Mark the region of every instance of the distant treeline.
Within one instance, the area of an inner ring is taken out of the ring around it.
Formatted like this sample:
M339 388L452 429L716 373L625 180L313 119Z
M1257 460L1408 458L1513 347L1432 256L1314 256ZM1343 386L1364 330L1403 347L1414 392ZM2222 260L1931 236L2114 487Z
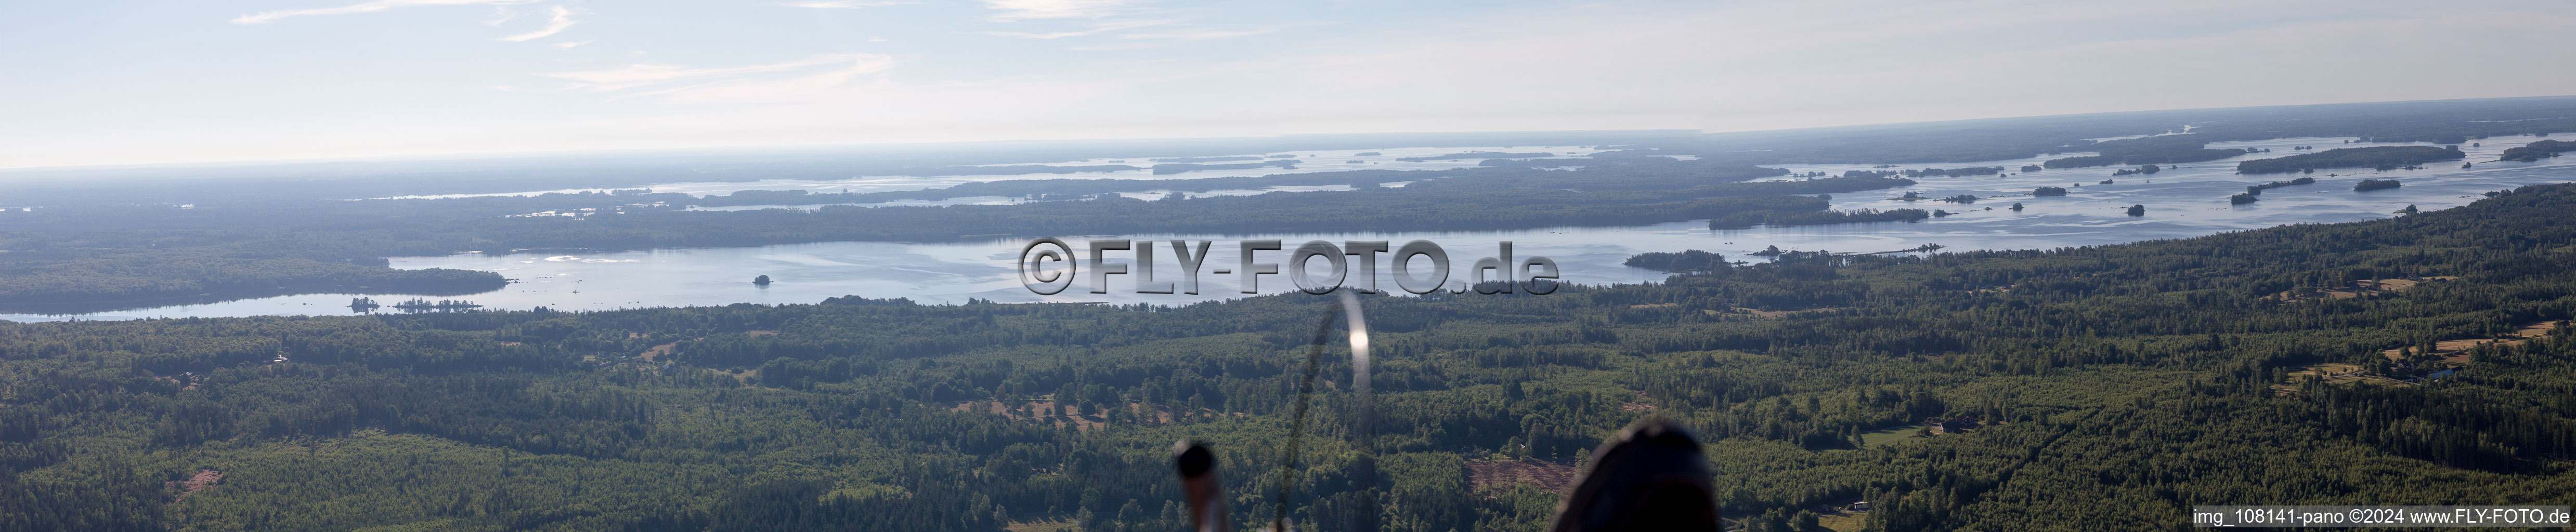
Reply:
M1847 178L1904 176L1909 177L1959 177L1975 175L1995 175L2002 171L2004 167L1969 167L1952 169L1933 168L1898 170L1846 170L1842 175Z
M1276 186L1305 186L1347 184L1357 188L1371 188L1382 182L1441 178L1465 175L1464 170L1434 171L1357 170L1353 171L1280 174L1262 176L1140 180L1122 179L1028 179L965 183L950 187L918 190L853 193L812 193L802 190L751 190L735 192L730 195L698 198L673 198L668 200L687 205L714 206L756 205L812 205L842 203L864 204L904 200L934 200L984 196L1016 198L1033 198L1051 195L1094 195L1103 193L1160 190L1195 192L1229 189L1260 189Z
M1293 165L1303 162L1295 159L1282 159L1256 163L1212 164L1173 163L1157 164L1152 167L1152 173L1156 175L1165 175L1204 170L1216 170L1247 169L1274 166L1284 169L1294 169Z
M2378 147L2342 148L2278 158L2253 160L2240 162L2237 169L2240 173L2251 174L2292 172L2328 168L2348 168L2357 167L2386 169L2417 165L2425 162L2462 159L2467 155L2455 147L2413 146L2380 146Z
M1711 229L1745 229L1760 225L1779 227L1785 226L1894 221L1912 222L1931 217L1930 213L1921 209L1893 209L1882 211L1874 209L1861 209L1850 211L1759 211L1737 212L1711 219L1707 226Z
M2199 135L2184 134L2155 136L2099 142L2084 147L2097 152L2097 155L2055 159L2042 163L2045 168L2074 168L2120 164L2129 165L2166 164L2208 161L2243 155L2248 150L2238 149L2205 149L2207 138Z
M1411 162L1424 162L1432 160L1475 159L1501 159L1554 157L1553 153L1543 152L1513 153L1501 152L1463 152L1436 156L1399 158L1398 161Z

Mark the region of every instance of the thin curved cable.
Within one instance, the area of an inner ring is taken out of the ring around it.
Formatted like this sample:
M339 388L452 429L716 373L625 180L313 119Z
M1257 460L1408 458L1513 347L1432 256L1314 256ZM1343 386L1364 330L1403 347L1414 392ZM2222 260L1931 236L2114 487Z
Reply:
M1274 507L1273 532L1289 531L1287 515L1290 495L1293 490L1295 473L1321 356L1334 316L1328 312L1318 324L1303 368L1287 443L1283 450L1278 493ZM1373 416L1369 377L1369 360L1365 321L1356 297L1347 289L1341 292L1341 309L1350 333L1348 337L1352 349L1354 399L1356 403L1354 436L1368 466L1361 479L1363 493L1373 493L1374 475L1373 466L1374 452L1370 421Z

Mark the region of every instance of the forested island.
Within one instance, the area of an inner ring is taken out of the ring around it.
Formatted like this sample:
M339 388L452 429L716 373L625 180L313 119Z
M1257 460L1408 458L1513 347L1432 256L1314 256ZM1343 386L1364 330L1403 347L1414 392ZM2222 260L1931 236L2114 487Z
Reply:
M2002 171L2004 167L1970 167L1950 169L1932 168L1902 171L1901 174L1907 177L1959 177L1983 175L1996 175Z
M2561 152L2576 151L2576 142L2571 142L2552 140L2540 140L2520 147L2510 148L2504 151L2499 160L2523 162L2534 162L2542 158L2557 157Z
M2245 174L2278 173L2330 168L2372 168L2387 169L2418 165L2426 162L2462 159L2467 155L2456 147L2414 146L2380 146L2376 147L2342 148L2277 158L2243 161L2238 164L2237 171Z
M2069 514L2105 530L2187 529L2191 504L2220 502L2576 504L2575 435L2576 301L2576 186L2523 187L2459 208L2357 223L2296 225L2177 240L2060 249L1867 256L1785 251L1775 263L1734 266L1712 252L1636 258L1698 272L1655 284L1568 288L1549 296L1364 297L1373 335L1378 438L1369 470L1336 429L1307 435L1286 509L1301 524L1355 523L1353 497L1382 497L1393 530L1543 530L1557 497L1545 487L1493 471L1565 469L1606 435L1647 415L1674 418L1707 439L1717 495L1737 527L1781 531L1819 507L1873 503L1850 517L1869 530L2063 531ZM1 324L0 522L25 530L825 530L991 531L1014 525L1073 525L1085 530L1185 530L1166 450L1177 439L1209 441L1241 509L1272 501L1301 361L1328 298L1272 296L1170 307L1038 304L927 305L852 296L817 305L742 305L574 313L529 311ZM1346 425L1348 356L1327 348L1314 426ZM1374 470L1376 493L1355 492L1350 472ZM1269 514L1245 510L1234 527L1254 530Z
M1730 266L1724 255L1697 250L1688 250L1680 252L1650 252L1631 256L1622 262L1627 266L1646 268L1667 272L1702 272L1719 270Z
M2246 194L2259 195L2265 190L2275 188L2290 186L2314 184L2317 181L2311 177L2303 177L2305 176L2285 181L2275 181L2263 184L2247 186L2247 190Z
M2387 189L2400 187L2401 183L2397 180L2393 179L2365 179L2356 183L2353 190L2358 191L2363 191Z

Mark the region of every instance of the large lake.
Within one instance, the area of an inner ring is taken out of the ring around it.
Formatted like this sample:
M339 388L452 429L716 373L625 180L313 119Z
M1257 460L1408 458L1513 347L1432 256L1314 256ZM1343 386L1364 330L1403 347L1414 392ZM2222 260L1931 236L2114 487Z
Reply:
M1878 252L1940 243L1949 250L2054 248L2188 237L2298 223L2334 223L2383 218L2410 204L2426 210L2454 207L2479 199L2484 192L2533 184L2576 181L2576 157L2531 163L2483 162L2464 170L2455 162L2420 170L2341 170L2311 174L2318 184L2268 189L2255 204L2232 206L2225 199L2250 184L2289 179L2297 174L2233 175L2234 160L2184 164L2153 175L2110 176L2111 168L2052 170L2018 175L1920 178L1917 187L1833 195L1834 209L1934 207L1960 214L1925 221L1711 231L1702 220L1633 227L1572 227L1503 231L1226 235L1021 235L1063 237L1078 247L1093 238L1214 240L1206 268L1233 267L1235 241L1260 238L1284 240L1290 248L1303 241L1430 240L1446 247L1458 267L1495 252L1496 241L1513 241L1516 256L1548 256L1562 268L1565 282L1592 284L1660 281L1666 274L1620 265L1635 252L1699 249L1738 256L1773 245L1785 250ZM662 249L618 252L397 257L394 268L457 268L495 271L520 281L498 291L444 299L465 299L497 309L601 310L639 307L811 303L833 296L904 297L927 303L960 303L971 297L1005 302L1078 301L1172 304L1236 296L1235 276L1202 273L1201 296L1128 293L1131 280L1114 280L1112 294L1088 294L1083 284L1056 296L1038 296L1019 285L1014 264L1024 240L998 239L949 243L837 242L730 248ZM311 294L69 315L2 315L16 321L285 314L348 315L346 294ZM2344 147L2339 138L2215 143L2211 145L2274 149L2244 158L2291 156L2293 146ZM2502 149L2538 140L2529 136L2492 138L2470 151L2469 161L2492 161ZM1893 200L1909 190L1933 198L1963 194L2002 196L1967 205ZM2362 178L2400 178L2403 188L2357 193L2351 185ZM2009 173L2051 157L1910 167L2006 166ZM2012 196L2042 185L2069 187L2066 197ZM1872 165L1786 165L1795 172L1870 169ZM1178 274L1167 243L1159 246L1157 273ZM1291 289L1283 277L1266 275L1261 289L1273 293ZM2133 204L2148 207L2143 217L2128 217L2123 210ZM764 288L748 281L765 274L776 282ZM1381 257L1380 287L1393 287ZM1268 252L1263 261L1281 262L1286 252ZM401 301L407 295L374 295L381 302Z

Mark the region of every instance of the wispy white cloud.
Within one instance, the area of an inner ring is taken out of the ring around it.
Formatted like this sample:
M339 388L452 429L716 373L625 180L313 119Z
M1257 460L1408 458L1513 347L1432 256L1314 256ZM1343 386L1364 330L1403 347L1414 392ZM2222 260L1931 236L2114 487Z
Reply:
M521 42L550 36L563 31L576 23L570 16L574 13L568 7L554 6L550 8L552 16L545 27L531 32L502 37L498 39L504 41Z
M1048 32L981 31L973 33L979 34L1006 37L1037 39L1056 39L1089 36L1130 29L1171 24L1170 20L1121 20L1117 21L1106 21L1092 25L1089 29L1069 31Z
M919 2L894 0L876 1L842 0L830 0L826 1L805 1L774 4L783 7L811 8L820 9L854 9L914 4Z
M563 42L552 43L551 45L558 48L567 49L595 42L595 40L583 40L585 41Z
M537 0L378 0L374 1L329 8L301 9L270 11L240 16L230 20L236 24L262 24L289 17L350 14L382 11L399 7L449 5L500 5L532 3Z
M1121 39L1160 39L1183 40L1203 40L1231 38L1279 32L1281 28L1269 28L1267 29L1241 30L1214 30L1210 29L1194 30L1183 30L1147 33L1134 33L1117 35Z
M548 73L543 76L573 81L566 89L591 92L612 92L651 86L688 82L698 85L653 90L642 94L661 95L709 88L713 86L747 84L764 79L769 83L789 81L811 85L833 85L852 76L881 72L894 66L895 62L891 56L866 53L816 55L793 61L735 67L700 68L654 63L641 63L610 69ZM770 74L802 75L785 80L762 76Z
M498 27L506 23L519 17L520 13L516 10L506 6L500 6L495 8L494 13L481 22L487 26Z
M981 0L990 8L1003 11L996 18L1007 20L1069 18L1100 18L1115 14L1131 2L1127 0Z

